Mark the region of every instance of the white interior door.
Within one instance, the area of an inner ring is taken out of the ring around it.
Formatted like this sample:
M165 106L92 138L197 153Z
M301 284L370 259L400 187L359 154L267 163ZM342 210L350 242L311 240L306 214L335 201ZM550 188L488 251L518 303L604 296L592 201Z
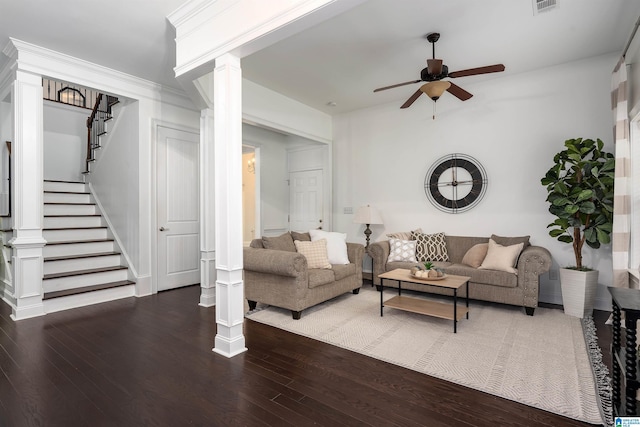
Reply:
M306 232L311 229L323 228L323 170L309 170L311 171L293 172L290 173L290 231Z
M199 138L197 134L159 126L158 131L157 158L157 263L158 291L200 283L199 207Z

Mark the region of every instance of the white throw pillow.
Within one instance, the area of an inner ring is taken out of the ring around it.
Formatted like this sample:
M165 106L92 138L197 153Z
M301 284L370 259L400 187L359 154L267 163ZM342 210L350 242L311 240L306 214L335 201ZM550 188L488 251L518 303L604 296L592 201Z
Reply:
M521 243L509 246L503 246L490 239L488 243L488 247L487 254L479 268L480 269L486 269L502 271L517 274L517 269L515 268L518 258L524 247L524 243Z
M325 239L322 239L315 242L301 241L298 240L294 241L297 252L303 255L307 260L308 268L312 269L316 268L323 269L331 269L332 267L327 256L327 248Z
M395 262L399 261L404 262L416 262L415 252L416 244L416 240L406 240L400 239L392 238L389 240L390 250L389 256L386 262Z
M349 264L350 262L348 256L346 241L347 233L330 232L314 229L309 231L312 242L322 239L326 239L327 243L327 253L330 264Z

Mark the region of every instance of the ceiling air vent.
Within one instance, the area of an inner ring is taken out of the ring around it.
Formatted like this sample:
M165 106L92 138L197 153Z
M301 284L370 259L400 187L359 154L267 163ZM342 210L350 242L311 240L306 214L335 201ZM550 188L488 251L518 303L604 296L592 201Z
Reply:
M534 15L536 15L542 12L548 11L554 9L557 5L557 0L533 0L533 5Z

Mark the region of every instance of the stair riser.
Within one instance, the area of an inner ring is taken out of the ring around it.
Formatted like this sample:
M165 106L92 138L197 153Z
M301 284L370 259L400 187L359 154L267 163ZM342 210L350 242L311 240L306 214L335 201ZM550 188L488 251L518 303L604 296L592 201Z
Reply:
M44 215L93 215L97 213L95 205L67 205L45 204L44 207Z
M73 241L94 240L106 239L108 235L106 227L99 229L71 229L49 230L43 230L43 236L45 240L50 243L65 242Z
M109 252L114 251L114 241L108 241L106 242L101 242L79 243L55 245L48 244L43 247L43 254L45 258L50 257L62 256L79 255L94 253Z
M83 183L75 183L57 182L45 181L43 187L45 191L55 191L78 192L87 192L87 185Z
M52 274L99 268L112 267L121 265L121 259L120 255L110 255L108 256L90 257L86 258L65 260L49 261L44 261L44 275Z
M44 203L90 203L91 201L90 195L86 193L50 193L44 192Z
M79 217L44 217L44 229L61 228L86 227L100 227L105 226L104 222L101 217L97 216L83 216Z
M127 269L122 269L120 270L88 274L52 279L47 279L43 280L43 289L44 293L52 292L71 289L76 289L88 286L113 282L124 280L127 280Z

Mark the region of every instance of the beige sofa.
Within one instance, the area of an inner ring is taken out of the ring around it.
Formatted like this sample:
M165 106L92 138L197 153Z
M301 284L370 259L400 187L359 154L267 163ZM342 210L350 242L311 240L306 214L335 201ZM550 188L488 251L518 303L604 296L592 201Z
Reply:
M539 276L548 271L551 265L551 256L548 250L542 247L529 245L527 236L523 250L518 259L516 268L517 274L501 271L482 269L475 268L461 263L462 259L470 248L477 244L488 242L489 237L475 237L445 236L446 246L449 258L449 262L433 262L435 266L443 269L446 274L462 275L471 277L469 284L469 297L473 299L522 306L528 315L533 315L534 309L538 306L539 286ZM390 250L389 241L380 241L369 245L368 252L373 260L373 281L374 285L380 285L380 274L398 268L410 268L417 263L397 262L387 262ZM402 288L424 291L424 286L403 283ZM509 238L501 238L497 236L492 236L500 244L510 244ZM429 288L429 292L438 293L448 293L436 287ZM392 281L385 281L385 286L397 287L397 283ZM459 295L466 296L466 291L463 287Z
M364 245L347 242L347 249L349 264L341 265L332 265L332 269L309 269L305 256L292 250L287 240L281 245L284 235L277 238L282 240L275 245L267 240L268 246L279 249L266 249L262 239L254 239L248 248L244 248L244 278L245 296L251 309L255 309L258 302L291 310L293 319L300 319L302 310L350 291L357 295L362 285L362 263L364 255ZM296 240L310 240L309 233L294 233Z

